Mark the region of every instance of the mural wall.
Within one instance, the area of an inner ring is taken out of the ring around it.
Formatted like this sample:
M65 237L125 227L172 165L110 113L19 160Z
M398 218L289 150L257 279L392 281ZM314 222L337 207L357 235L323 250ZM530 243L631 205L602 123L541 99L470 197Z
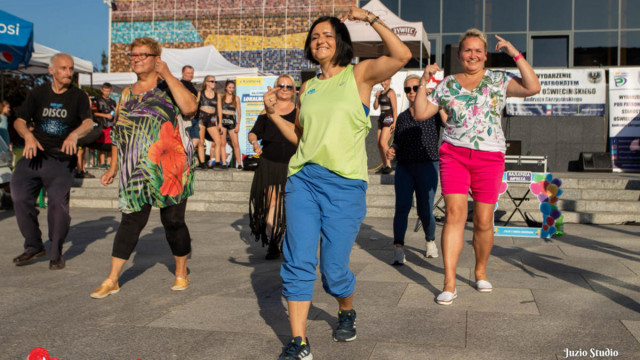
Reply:
M357 5L357 0L115 0L116 9L112 13L111 42L111 72L130 71L129 62L127 58L128 46L135 37L149 36L161 42L164 48L188 48L212 45L230 62L243 67L257 67L262 71L276 74L289 73L300 80L300 69L312 67L304 58L303 51L304 43L309 26L317 17L325 15L341 16L348 11L349 7Z

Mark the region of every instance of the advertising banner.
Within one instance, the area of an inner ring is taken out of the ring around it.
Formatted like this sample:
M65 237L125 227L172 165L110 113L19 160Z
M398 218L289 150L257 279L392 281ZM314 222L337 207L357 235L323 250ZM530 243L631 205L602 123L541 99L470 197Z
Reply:
M269 86L273 87L277 77L275 76L263 77L239 78L236 79L236 94L240 97L241 103L241 116L239 136L239 144L242 155L255 155L253 148L248 140L248 135L255 123L258 116L264 108L263 96Z
M606 95L605 74L605 69L534 69L540 81L541 91L536 95L525 98L510 97L507 99L506 112L509 116L605 116ZM518 76L520 72L509 70Z
M609 131L613 172L640 172L640 68L616 68L609 70Z

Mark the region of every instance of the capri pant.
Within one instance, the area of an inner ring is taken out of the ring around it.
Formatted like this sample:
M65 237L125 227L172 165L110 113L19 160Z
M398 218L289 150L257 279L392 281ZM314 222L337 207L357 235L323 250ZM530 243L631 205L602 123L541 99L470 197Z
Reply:
M333 297L346 298L355 291L355 276L349 269L350 253L366 213L366 196L367 183L362 180L348 179L340 176L319 165L307 164L303 169L288 178L285 190L285 207L287 222L287 228L283 244L283 253L284 261L281 268L281 276L283 280L283 296L290 301L310 301L312 297L318 262L317 252L320 236L320 270L324 290Z
M439 150L440 162L440 171L442 194L467 194L471 188L473 200L481 202L491 204L497 203L500 185L503 177L505 155L500 152L493 152L477 150L456 146L443 142Z
M167 240L170 246L173 255L179 257L188 255L191 251L191 241L189 232L185 222L185 213L187 201L186 200L179 204L160 209L160 213L161 221L165 230ZM145 204L140 212L128 213L123 213L121 223L116 234L113 246L112 256L122 259L128 260L131 254L135 248L142 230L147 223L151 210L151 205Z

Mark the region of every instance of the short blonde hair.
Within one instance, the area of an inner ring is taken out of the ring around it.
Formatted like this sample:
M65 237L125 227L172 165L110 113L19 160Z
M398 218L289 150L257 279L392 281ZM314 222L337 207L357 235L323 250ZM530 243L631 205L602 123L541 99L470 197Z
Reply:
M488 47L487 42L487 38L486 34L482 31L476 28L473 28L469 29L460 37L458 47L458 53L461 51L463 42L468 38L471 37L475 37L479 39L484 43L485 50L486 52Z
M292 76L287 73L279 75L274 84L274 87L277 87L278 83L279 83L280 79L285 78L289 79L291 82L294 88L292 90L292 96L291 100L294 104L296 101L296 83Z
M406 77L404 81L404 86L406 86L408 82L409 81L415 79L419 81L421 77L417 75L413 74L411 74Z
M151 38L147 37L140 37L142 38L137 38L132 42L130 46L130 50L133 50L134 47L138 47L145 46L149 47L150 51L151 51L152 55L159 56L161 55L162 50L162 46L155 40Z

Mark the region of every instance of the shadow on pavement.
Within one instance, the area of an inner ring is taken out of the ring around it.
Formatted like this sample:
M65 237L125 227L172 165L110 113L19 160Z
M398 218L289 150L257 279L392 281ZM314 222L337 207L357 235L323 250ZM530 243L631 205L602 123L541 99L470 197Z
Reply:
M162 226L153 227L151 234L141 236L137 244L133 255L132 266L124 270L119 279L119 283L121 287L129 281L134 279L152 267L159 263L165 265L168 271L175 275L175 261L170 248L167 242L165 232ZM188 273L191 271L187 268Z
M228 261L233 264L253 268L250 276L252 289L258 303L260 315L266 323L280 339L284 346L289 339L290 331L287 309L284 304L284 300L282 296L282 280L280 276L280 266L282 262L282 257L276 260L265 260L267 246L262 246L261 240L257 242L251 232L249 225L249 217L246 213L243 218L232 223L232 227L239 232L241 240L248 245L246 251L249 256L247 261L240 261L234 257L229 257ZM325 311L316 307L312 303L309 313L309 320L323 320L332 326L336 323L337 317L332 316Z
M99 219L86 221L71 226L65 242L71 244L65 251L63 256L66 260L70 260L83 253L91 243L101 239L105 239L108 235L116 232L119 225L114 216L104 216Z

